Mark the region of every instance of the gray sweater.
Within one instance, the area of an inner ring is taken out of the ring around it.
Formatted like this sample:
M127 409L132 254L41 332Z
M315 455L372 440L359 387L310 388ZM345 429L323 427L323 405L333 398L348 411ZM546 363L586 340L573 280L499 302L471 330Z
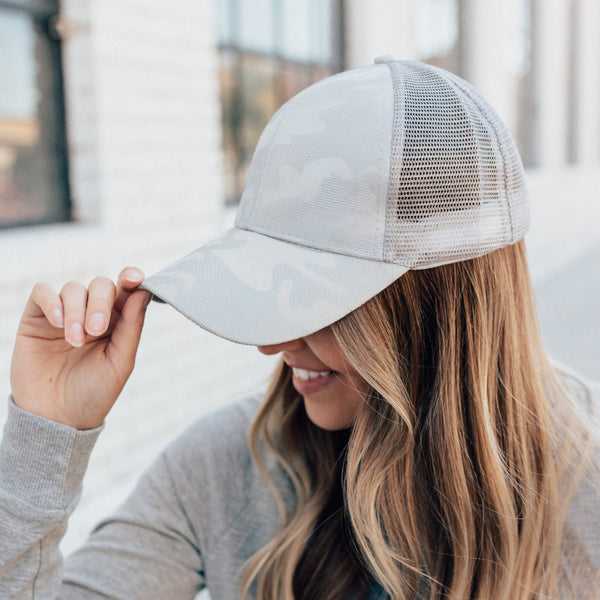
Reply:
M245 561L270 539L278 527L278 510L250 455L245 434L259 400L253 397L200 420L168 447L140 481L130 498L112 517L100 523L84 547L66 560L64 570L58 545L77 502L89 455L100 430L78 431L22 411L11 402L0 451L0 599L145 599L191 600L204 586L210 590L212 600L233 600L239 598L237 575ZM564 551L567 557L577 548L577 560L569 560L571 566L564 578L576 583L600 565L600 496L590 485L581 485L571 509ZM273 459L268 466L290 503L294 503L291 485Z

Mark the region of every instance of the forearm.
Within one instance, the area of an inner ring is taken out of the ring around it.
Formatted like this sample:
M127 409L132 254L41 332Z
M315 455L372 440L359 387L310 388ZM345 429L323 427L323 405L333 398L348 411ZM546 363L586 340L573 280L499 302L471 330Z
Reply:
M68 519L78 500L82 481L91 451L101 428L82 431L44 419L19 409L11 402L0 449L0 597L13 599L51 597L61 584L62 574L62 559L58 545L66 529Z

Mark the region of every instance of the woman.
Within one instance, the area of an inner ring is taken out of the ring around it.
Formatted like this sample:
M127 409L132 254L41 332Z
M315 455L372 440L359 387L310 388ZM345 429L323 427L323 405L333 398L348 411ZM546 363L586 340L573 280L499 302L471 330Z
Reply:
M373 66L333 76L304 91L281 108L264 131L253 159L235 228L147 280L133 268L122 271L117 286L99 277L88 286L68 283L59 294L42 284L35 287L19 328L12 369L13 400L0 457L5 538L0 589L9 597L110 598L190 598L207 586L213 598L306 599L393 598L472 599L597 598L600 585L597 401L583 384L551 367L539 338L522 239L529 223L522 166L506 128L482 97L461 79L431 66L382 58ZM57 545L74 504L92 443L132 368L150 293L175 307L199 325L231 340L255 345L265 354L281 353L283 359L264 398L247 400L196 424L163 454L121 510L98 527L85 547L68 560L62 577Z

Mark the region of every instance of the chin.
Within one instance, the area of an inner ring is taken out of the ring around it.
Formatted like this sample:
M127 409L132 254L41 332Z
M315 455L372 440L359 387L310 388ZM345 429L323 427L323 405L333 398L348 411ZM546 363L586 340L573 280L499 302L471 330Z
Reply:
M307 415L311 422L318 427L324 430L331 431L339 431L352 427L354 415L349 415L343 410L337 410L327 407L316 407L311 405L311 402L305 399L305 407Z

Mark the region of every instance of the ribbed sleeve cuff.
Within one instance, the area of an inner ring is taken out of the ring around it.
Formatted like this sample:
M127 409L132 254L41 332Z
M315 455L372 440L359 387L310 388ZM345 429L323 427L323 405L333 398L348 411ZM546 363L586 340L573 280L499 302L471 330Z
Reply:
M18 408L10 397L8 415L0 448L0 487L10 494L34 505L50 509L64 509L72 501L78 492L94 445L103 426L90 430L81 431L74 428L51 421Z

